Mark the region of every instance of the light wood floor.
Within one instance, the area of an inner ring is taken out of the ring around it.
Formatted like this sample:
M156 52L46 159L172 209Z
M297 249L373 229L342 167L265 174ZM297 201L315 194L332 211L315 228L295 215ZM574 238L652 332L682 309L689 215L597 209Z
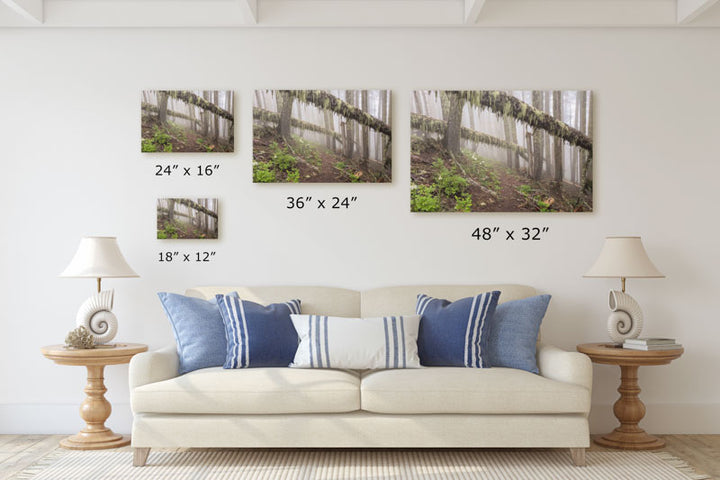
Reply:
M7 480L47 454L58 448L58 442L65 436L61 435L0 435L0 480ZM709 475L715 479L720 479L720 435L660 435L666 440L667 444L664 450L682 459L695 468L697 472ZM593 443L589 451L612 451L612 449L601 447ZM124 450L130 450L126 446Z

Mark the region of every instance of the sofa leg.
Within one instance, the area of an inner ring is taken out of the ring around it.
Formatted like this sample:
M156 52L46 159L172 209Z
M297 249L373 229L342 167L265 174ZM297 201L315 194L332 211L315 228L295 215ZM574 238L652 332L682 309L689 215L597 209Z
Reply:
M150 448L133 448L133 466L137 467L141 467L145 465L150 452Z
M585 456L586 448L570 448L570 452L574 466L586 466L586 454Z

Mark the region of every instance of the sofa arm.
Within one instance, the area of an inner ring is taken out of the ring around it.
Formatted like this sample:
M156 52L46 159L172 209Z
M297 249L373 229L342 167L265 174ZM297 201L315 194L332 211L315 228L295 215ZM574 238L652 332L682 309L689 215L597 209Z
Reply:
M537 350L537 361L540 375L553 380L580 385L592 392L592 362L587 356L578 352L572 352L566 351L551 345L539 344Z
M131 359L129 367L129 383L131 393L136 387L165 380L178 376L179 360L175 344L162 349L150 352L146 352L136 355Z

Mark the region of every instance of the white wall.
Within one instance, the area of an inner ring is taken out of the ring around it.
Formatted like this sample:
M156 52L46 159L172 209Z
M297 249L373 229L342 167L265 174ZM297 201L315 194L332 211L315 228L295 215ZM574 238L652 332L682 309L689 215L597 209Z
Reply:
M570 349L582 342L605 340L606 293L620 282L580 277L596 257L606 234L641 234L649 254L668 279L629 281L629 290L645 309L647 335L678 337L687 353L670 366L641 368L642 397L648 406L645 428L658 433L720 433L720 355L718 222L720 74L717 59L720 30L574 29L404 29L24 30L0 29L0 384L0 433L74 433L82 424L76 409L83 397L84 371L56 365L41 356L39 346L60 342L73 326L77 307L95 288L92 280L58 279L83 234L116 234L126 257L142 278L105 280L104 287L116 289L115 311L120 320L119 340L145 342L155 349L171 341L172 334L155 295L156 291L181 291L195 284L314 284L361 288L400 284L511 282L530 284L555 296L544 326L544 339ZM409 95L413 88L593 89L595 105L595 212L591 214L409 214ZM252 185L251 180L251 95L254 88L391 88L394 93L394 182L390 185ZM139 153L139 99L142 88L232 89L237 92L236 154L151 156ZM219 196L222 220L220 241L155 241L155 198L171 196ZM616 367L596 366L592 420L594 432L610 429L619 373ZM131 429L126 365L107 368L108 396L115 408L108 425L123 433ZM478 242L469 235L476 226L550 226L550 231L541 242ZM360 201L348 211L285 210L286 195L357 195ZM194 166L199 162L221 164L220 174L210 178L156 178L153 165L160 161ZM166 249L213 249L219 253L211 264L158 264L157 253Z

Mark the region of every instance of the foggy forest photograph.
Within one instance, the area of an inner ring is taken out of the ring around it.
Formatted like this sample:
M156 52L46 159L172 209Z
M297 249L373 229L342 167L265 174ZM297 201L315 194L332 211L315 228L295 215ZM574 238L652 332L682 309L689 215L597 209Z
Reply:
M256 90L253 102L254 132L253 137L253 182L258 183L289 182L294 183L367 183L390 182L392 171L391 146L391 92L387 90Z
M218 239L218 200L214 198L165 198L157 200L157 239Z
M593 207L592 91L456 91L418 90L413 92L411 104L411 212L591 212Z
M141 115L142 120L141 135L141 152L234 152L234 96L232 91L204 90L148 90L142 92Z

